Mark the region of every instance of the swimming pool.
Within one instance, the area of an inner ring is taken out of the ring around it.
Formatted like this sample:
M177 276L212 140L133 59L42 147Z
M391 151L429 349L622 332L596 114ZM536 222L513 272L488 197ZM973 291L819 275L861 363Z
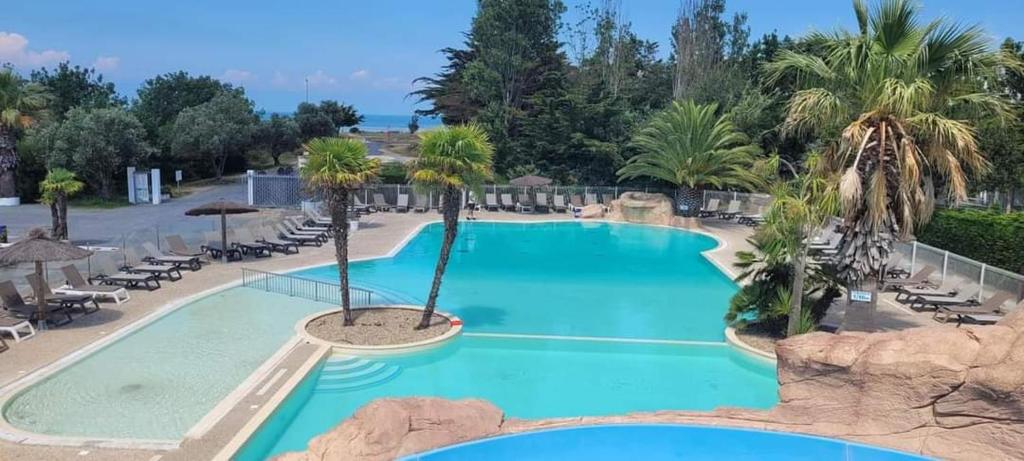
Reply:
M565 222L534 224L469 223L463 226L442 289L440 307L465 319L464 336L444 348L413 355L353 363L330 363L304 382L310 393L296 392L275 416L281 422L264 426L256 459L274 450L302 449L311 436L323 431L375 397L422 395L489 398L515 417L611 414L654 409L707 409L723 405L765 408L775 403L776 385L773 366L732 351L723 341L723 314L736 286L700 254L718 245L711 237L673 229L621 224ZM25 389L2 408L5 419L18 429L48 435L177 441L292 337L294 323L312 313L333 308L327 304L244 288L232 288L198 300L158 319ZM393 257L351 264L353 285L369 288L399 302L421 302L428 291L443 228L435 223L425 227ZM298 272L299 276L336 280L336 268L329 266ZM342 387L319 386L322 379ZM554 399L557 394L573 394L572 398Z
M911 454L832 439L794 434L731 428L688 425L602 425L555 429L509 435L460 444L402 458L401 461L487 460L494 461L530 459L538 461L549 460L569 461L578 460L592 461L634 459L649 461L664 461L685 459L689 461L734 460L782 461L797 460L830 461L908 461L930 459Z

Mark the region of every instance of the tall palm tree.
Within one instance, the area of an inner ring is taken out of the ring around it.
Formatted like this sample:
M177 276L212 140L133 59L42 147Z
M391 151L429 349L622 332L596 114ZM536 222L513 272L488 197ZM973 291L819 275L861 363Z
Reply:
M789 100L784 128L790 132L813 133L826 142L821 171L837 179L844 218L844 243L840 254L839 269L849 284L873 291L873 286L864 282L878 277L891 251L894 239L911 236L916 226L928 220L934 208L934 182L943 181L951 199L958 200L966 198L968 173L982 170L986 163L979 151L974 128L967 120L954 119L954 115L982 110L1008 114L1006 104L996 96L983 92L978 82L1001 64L1020 70L1020 65L990 50L982 29L939 21L923 24L914 3L908 0L884 0L871 10L863 0L853 1L859 30L852 32L844 30L809 35L805 52L782 50L766 68L770 83L790 78L799 88Z
M737 130L728 118L716 116L717 104L699 105L690 100L682 102L673 102L672 106L657 114L644 126L634 138L633 142L642 152L631 158L618 172L619 180L647 177L663 180L678 187L677 199L684 216L691 217L696 215L702 204L704 188L708 186L719 188L736 187L747 189L752 188L758 181L757 176L751 171L759 148L751 144L747 136Z
M348 269L348 241L349 227L348 218L349 200L351 192L362 185L376 178L380 169L380 160L367 158L368 150L363 142L353 139L329 137L312 139L304 146L309 153L308 161L302 168L301 173L308 186L323 197L326 202L332 222L330 228L334 240L341 290L344 325L349 326L354 324L351 312Z
M41 85L25 81L10 68L0 69L0 199L17 198L16 183L16 171L18 163L16 144L18 132L34 124L38 117L42 115L49 101L49 97Z
M479 126L470 124L445 127L421 133L420 154L410 165L410 178L416 186L436 191L440 194L444 225L444 237L431 288L418 330L428 327L435 308L443 276L450 258L451 250L457 235L462 192L463 188L477 188L492 175L493 147L485 131Z
M68 240L68 226L67 207L69 198L84 189L84 183L78 180L73 172L63 168L53 168L48 173L44 180L40 182L40 189L42 193L42 201L50 206L52 221L51 237L55 239Z

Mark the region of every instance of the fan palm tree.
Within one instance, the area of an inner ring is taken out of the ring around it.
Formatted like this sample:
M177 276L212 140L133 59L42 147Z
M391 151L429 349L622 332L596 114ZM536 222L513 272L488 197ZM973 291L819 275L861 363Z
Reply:
M19 131L29 127L42 115L49 101L49 97L42 86L38 84L27 82L19 76L10 68L2 68L0 72L0 199L17 197L16 184L16 171L18 164L18 156L16 147L17 135Z
M52 221L51 237L55 239L64 240L68 239L68 226L67 207L69 198L84 189L84 183L78 180L73 172L63 168L55 168L50 170L45 178L40 184L40 189L42 193L42 201L50 206Z
M377 177L380 169L380 160L367 158L368 150L363 142L353 139L331 137L313 139L304 146L309 153L308 162L301 168L301 173L308 186L323 197L326 202L331 219L330 230L334 240L340 282L344 325L349 326L354 324L351 311L348 270L348 237L349 231L348 214L350 194L354 190Z
M634 137L633 144L639 148L641 153L631 158L617 173L620 180L647 177L666 181L678 187L677 198L678 206L686 217L693 217L700 209L703 199L703 189L708 186L719 188L737 187L747 189L754 187L758 182L757 176L751 171L759 148L751 144L747 136L737 130L726 116L716 116L717 104L699 105L692 101L676 102L667 109L655 115Z
M440 194L444 225L444 236L431 288L418 329L427 328L435 308L442 280L458 230L458 219L463 188L477 188L492 175L493 147L485 131L479 126L470 124L447 127L425 132L420 135L420 156L410 164L410 180L419 187L436 191Z
M808 52L782 50L766 68L770 83L785 79L796 82L798 89L788 101L785 131L815 134L826 143L820 170L837 179L844 218L844 240L838 267L850 286L863 286L865 281L878 277L896 239L910 236L916 227L929 219L934 207L934 183L941 180L954 201L966 198L968 174L984 169L986 163L979 151L974 127L967 121L954 118L954 114L981 111L1008 113L1006 104L999 97L982 91L979 81L1000 65L1020 70L1020 65L990 50L983 30L940 21L923 24L914 3L908 0L884 0L871 10L863 0L853 1L859 30L852 32L844 30L811 34L806 40Z

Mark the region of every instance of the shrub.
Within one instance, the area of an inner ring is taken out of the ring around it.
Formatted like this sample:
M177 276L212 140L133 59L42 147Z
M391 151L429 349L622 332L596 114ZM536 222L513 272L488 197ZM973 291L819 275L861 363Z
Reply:
M1024 273L1024 213L1000 214L992 211L972 210L943 210L936 213L929 224L918 232L917 238L920 242L998 267L1020 273Z
M382 183L389 184L404 184L408 182L407 174L408 174L406 166L402 162L393 161L384 163L382 165L379 177Z

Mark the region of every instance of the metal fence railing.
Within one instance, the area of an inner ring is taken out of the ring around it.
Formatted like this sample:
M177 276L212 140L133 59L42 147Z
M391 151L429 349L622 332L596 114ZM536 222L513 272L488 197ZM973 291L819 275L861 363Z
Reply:
M719 209L723 210L727 209L728 205L731 201L740 201L740 213L754 213L760 211L767 211L767 207L772 203L772 196L768 194L759 194L728 191L705 190L703 206L706 208L710 200L715 199L719 200Z
M915 272L926 266L934 267L938 278L944 283L948 281L961 284L968 290L979 293L979 299L986 299L996 293L1003 292L1011 294L1014 298L1014 304L1024 299L1024 275L1019 274L964 257L960 255L915 241L896 243L895 254L902 262L896 263L911 272Z
M242 268L242 286L295 297L299 297L315 301L341 305L341 284L332 283L319 280L246 268ZM349 291L351 305L357 307L368 306L386 301L371 291L350 286Z

